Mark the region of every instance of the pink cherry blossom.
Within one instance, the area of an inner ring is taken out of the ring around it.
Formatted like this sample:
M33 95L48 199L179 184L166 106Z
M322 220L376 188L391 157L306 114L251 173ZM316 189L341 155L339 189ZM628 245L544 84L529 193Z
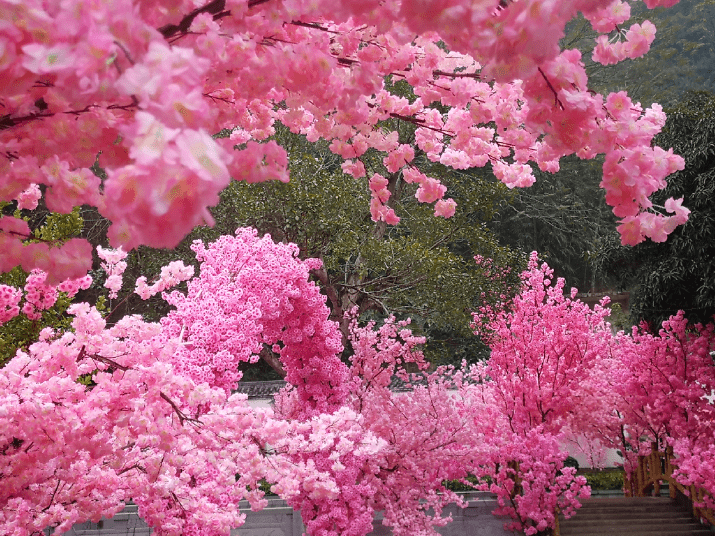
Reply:
M27 209L28 210L34 210L38 205L39 200L42 196L41 192L37 184L32 184L29 188L21 193L17 198L18 204L17 206L19 210Z
M437 201L435 205L435 216L440 216L446 218L450 218L455 214L456 208L456 202L452 199L442 199Z
M0 285L0 325L19 315L20 311L19 305L22 295L21 290L5 285Z
M416 198L421 202L433 202L441 199L447 190L447 189L439 180L429 177L427 177L420 185L415 195Z
M31 4L10 4L3 29L0 85L6 124L1 141L9 156L0 165L0 197L11 202L34 184L43 185L48 208L66 213L79 204L95 205L112 223L112 244L128 249L139 245L172 246L195 225L212 222L208 211L230 179L250 181L288 180L287 155L271 138L276 120L313 141L323 138L336 153L355 161L345 171L361 178L361 160L369 149L381 151L390 174L404 169L415 158L414 148L401 143L397 130L384 131L385 121L415 124L415 144L429 160L460 169L491 164L508 186L527 186L534 180L525 168L533 163L545 170L557 170L559 158L571 154L589 158L602 153L609 159L625 148L637 153L648 149L660 126L649 109L608 116L607 97L591 94L578 50L561 50L559 40L568 21L582 13L599 32L618 32L612 40L605 33L597 38L594 58L607 64L646 53L656 32L648 21L625 28L629 4L616 0L584 2L524 1L496 7L492 1L442 3L402 1L371 5L353 1L336 5L322 1L263 5L231 1L217 14L218 5L184 1L168 5L122 0L101 6L72 0L60 4L38 0ZM51 264L44 256L62 255L60 248L17 247L17 238L7 239L7 265L46 268ZM374 198L370 210L375 220L398 222L393 210ZM640 194L619 201L633 217L650 209ZM410 83L415 99L407 99L390 91L385 81ZM664 187L665 169L636 180ZM98 160L109 176L104 185L88 170ZM428 183L420 197L434 203L444 197ZM220 131L232 131L231 138L211 138ZM674 0L652 1L648 5L674 5ZM182 225L168 224L169 213ZM603 180L608 195L613 182Z

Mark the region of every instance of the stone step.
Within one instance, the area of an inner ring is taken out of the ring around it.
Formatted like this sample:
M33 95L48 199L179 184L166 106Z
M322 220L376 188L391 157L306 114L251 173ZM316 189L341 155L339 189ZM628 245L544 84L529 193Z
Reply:
M585 500L581 509L570 519L560 521L561 536L698 536L713 535L709 528L694 520L688 510L666 497L649 497L641 498L611 497L609 498L596 498Z
M647 517L661 515L665 517L675 517L683 515L687 516L691 515L687 509L669 509L645 507L639 507L637 508L629 508L619 509L615 508L593 509L579 509L576 514L581 517L607 518L613 516L628 516L641 515Z
M704 528L693 528L688 527L669 530L654 530L650 529L634 530L629 530L625 531L620 529L588 530L579 529L573 530L565 528L561 530L561 536L712 536L713 533L709 530Z
M645 515L626 515L620 514L616 516L584 516L578 514L567 521L570 525L624 525L624 526L637 524L652 525L681 525L684 523L692 523L696 521L690 516L678 513L674 515L668 515L668 513L664 513L651 516Z
M615 497L593 497L583 501L582 508L597 508L607 506L613 506L617 507L646 505L647 506L655 505L668 507L674 504L672 500L668 497L630 497L619 496Z

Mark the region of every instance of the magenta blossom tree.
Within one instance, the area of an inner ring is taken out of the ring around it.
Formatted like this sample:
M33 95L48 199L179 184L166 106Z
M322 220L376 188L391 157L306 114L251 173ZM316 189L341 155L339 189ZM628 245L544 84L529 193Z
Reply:
M593 310L575 298L576 289L565 295L563 279L554 280L553 271L544 263L540 265L535 251L521 277L521 291L500 310L486 307L474 314L474 327L492 349L487 363L472 369L471 374L479 386L481 404L489 407L499 432L493 435L492 464L483 468L483 474L491 478L492 484L486 488L496 493L500 501L500 513L511 516L514 521L511 527L532 534L554 527L554 517L559 510L569 516L580 506L579 499L589 495L583 477L575 477L575 470L563 466L568 453L564 446L571 443L598 449L600 444L592 430L608 416L609 408L601 402L610 356L610 327L605 320L609 313L604 301Z
M501 311L495 312L487 309L474 314L476 332L484 338L493 353L479 374L489 381L490 388L494 391L494 400L507 420L510 431L517 434L523 434L538 427L549 433L557 434L569 430L580 434L583 430L583 423L590 419L592 401L603 387L599 366L610 357L610 327L606 322L609 311L603 302L592 310L580 300L575 299L576 289L565 295L563 278L554 281L553 272L545 263L539 265L535 251L531 256L527 269L522 275L522 290Z
M677 478L686 485L694 484L710 493L709 506L715 505L715 476L710 465L715 451L715 406L712 401L715 387L715 325L711 323L706 326L689 324L682 311L665 321L657 335L634 328L631 335L620 334L615 345L617 363L612 370L612 388L620 417L621 441L625 440L626 470L635 470L636 454L649 454L654 441L661 450L673 446L676 456Z

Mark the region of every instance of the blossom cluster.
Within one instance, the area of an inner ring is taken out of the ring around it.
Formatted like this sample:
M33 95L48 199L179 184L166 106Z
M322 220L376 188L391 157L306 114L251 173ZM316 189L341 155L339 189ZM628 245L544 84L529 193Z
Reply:
M112 223L109 233L112 246L128 250L140 244L171 248L195 225L214 222L208 210L231 178L253 182L288 179L287 154L271 138L276 120L311 140L326 139L333 151L347 159L344 170L358 177L366 173L361 158L371 149L383 152L385 169L419 184L418 200L435 204L435 215L449 218L456 208L438 179L410 172L418 150L430 160L462 170L491 163L497 177L511 187L527 186L534 181L530 163L554 172L561 157L574 153L586 159L605 153L603 188L619 219L624 243L635 243L648 237L658 241L684 221L687 211L673 206L663 214L647 198L665 185L664 177L683 166L682 159L651 145L665 118L657 105L645 110L624 98L591 93L579 51L559 49L566 23L582 12L599 34L593 55L604 64L646 53L656 30L648 21L620 30L630 14L621 0L531 0L497 3L491 0L449 2L397 0L366 5L363 1L259 2L244 0L199 3L189 0L170 3L126 0L105 3L35 1L0 3L1 31L0 97L5 109L0 139L7 157L0 160L0 199L30 209L42 184L47 208L64 213L81 204L96 206ZM19 264L28 272L35 268L47 271L50 283L82 276L89 268L91 249L77 238L57 247L25 241L29 233L10 230L0 229L3 271ZM379 177L372 181L371 217L396 224L397 219ZM382 128L388 118L415 124L416 147L400 143L399 136ZM410 83L416 98L408 99L391 93L385 79ZM107 171L104 182L90 170L96 163ZM649 7L674 5L675 0L648 0ZM223 130L229 137L212 137Z
M92 282L92 278L88 275L72 280L66 280L55 286L47 284L48 274L40 270L34 270L26 277L26 282L23 289L16 288L8 285L0 285L0 326L22 313L30 320L40 320L43 311L51 308L57 302L58 292L64 292L71 298L81 289L88 289ZM24 297L23 307L19 306Z
M98 244L97 249L97 253L99 257L103 262L101 262L101 268L106 272L107 276L104 286L110 290L109 297L113 299L117 298L119 292L122 286L122 275L128 264L123 260L127 257L127 253L123 251L121 247L118 249L107 249Z
M0 285L0 325L20 314L20 309L19 304L22 297L22 294L20 290L7 285Z
M144 301L155 295L179 284L180 283L189 279L194 276L194 266L185 266L182 261L172 261L161 269L158 279L150 286L147 284L147 280L145 276L140 276L136 282L135 291Z

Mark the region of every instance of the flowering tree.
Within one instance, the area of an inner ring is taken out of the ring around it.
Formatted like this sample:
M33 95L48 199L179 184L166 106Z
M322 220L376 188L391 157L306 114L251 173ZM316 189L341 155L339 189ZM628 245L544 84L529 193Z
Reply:
M664 322L657 336L634 328L631 336L621 335L617 338L615 350L617 361L611 372L612 381L611 390L615 395L621 426L621 441L626 440L626 470L635 470L636 454L649 454L654 441L660 448L673 447L677 456L677 478L687 484L693 483L709 492L711 503L715 492L715 479L709 465L715 450L713 420L715 412L712 397L715 387L715 365L713 359L715 348L715 325L690 325L682 311Z
M592 428L602 421L605 407L600 403L610 356L610 329L605 319L610 312L600 304L593 310L575 298L576 289L572 289L570 296L564 294L564 279L553 280L553 271L544 263L539 265L535 251L531 256L527 270L522 273L522 290L499 311L487 306L474 314L474 326L491 348L491 357L482 367L475 367L472 373L480 385L482 404L491 407L501 431L495 435L492 464L484 473L492 478L490 489L500 497L501 512L514 518L513 527L531 534L554 526L554 514L557 508L569 515L579 506L578 498L589 495L581 476L574 480L574 469L564 467L566 443L593 437Z
M664 177L683 166L681 158L650 144L666 119L657 104L645 110L622 93L603 96L589 92L580 52L558 48L565 24L581 11L599 34L592 57L605 65L646 53L656 31L648 21L625 28L630 12L621 0L430 2L316 2L256 0L214 0L210 2L44 2L0 3L2 51L0 96L3 107L1 139L5 157L0 163L0 198L7 201L32 197L43 184L46 207L64 213L81 204L94 205L113 222L109 232L113 245L130 249L137 245L172 246L195 225L212 220L207 210L231 178L251 182L287 178L285 152L270 138L276 119L310 139L329 139L333 151L348 159L343 171L358 177L366 172L360 159L370 147L386 152L385 165L390 174L402 169L403 180L418 184L417 199L434 205L436 215L448 217L456 210L439 181L411 167L415 149L379 128L382 119L397 118L417 124L416 144L432 160L461 169L490 163L497 177L511 187L533 183L530 161L545 170L557 170L559 157L575 153L584 158L605 154L603 186L618 218L624 243L637 243L647 236L659 241L687 218L687 210L675 199L664 204L669 216L655 212L647 197L665 185ZM0 240L4 253L0 268L44 269L51 283L82 276L89 266L90 246L77 238L61 244L25 241L29 230L11 216L0 221ZM387 203L391 194L385 177L375 173L370 179L372 218L392 224L398 219ZM387 75L410 82L417 98L409 101L386 90ZM88 169L96 163L108 171L103 181ZM673 5L678 0L647 0L648 7ZM229 128L231 137L216 140L210 134ZM435 103L451 108L442 115Z
M328 449L333 463L348 466L373 457L382 447L381 441L361 424L364 418L346 405L348 370L338 357L341 348L337 325L327 320L328 310L316 286L308 281L307 272L320 261L299 261L296 246L276 245L268 238L257 240L255 231L243 230L234 237L225 237L207 248L198 242L194 247L202 263L201 276L190 280L187 295L174 292L165 296L176 308L159 324L151 324L131 315L108 327L98 310L85 303L71 306L72 329L64 333L47 328L27 352L20 351L0 372L0 477L2 481L0 525L4 534L23 534L56 525L61 533L75 522L115 514L129 497L140 505L140 514L162 534L223 534L242 523L237 501L245 496L258 508L263 504L257 481L267 479L282 496L317 502L340 497L341 491L334 473L316 464ZM294 401L291 420L275 417L271 411L251 411L243 396L230 394L240 377L235 371L239 362L255 360L262 344L272 345L286 367ZM140 280L136 292L147 295L191 277L193 270L174 266L166 269L160 282L150 287ZM41 276L33 274L24 299L34 307L48 307L50 302L33 298L35 294L54 295ZM116 272L122 252L102 251L108 270ZM21 312L14 306L4 306L4 316L35 313L34 309ZM21 298L3 290L14 304Z
M579 408L584 409L601 385L596 364L610 356L609 339L610 330L605 320L609 313L604 301L592 311L585 303L575 299L576 289L572 289L570 296L564 296L564 279L553 280L553 271L545 263L539 266L535 251L531 256L528 268L522 275L522 290L509 303L506 308L495 313L488 307L475 314L475 326L491 347L492 353L482 373L495 390L495 400L506 417L512 432L522 434L537 427L543 427L546 432L557 433L570 426L579 430Z

